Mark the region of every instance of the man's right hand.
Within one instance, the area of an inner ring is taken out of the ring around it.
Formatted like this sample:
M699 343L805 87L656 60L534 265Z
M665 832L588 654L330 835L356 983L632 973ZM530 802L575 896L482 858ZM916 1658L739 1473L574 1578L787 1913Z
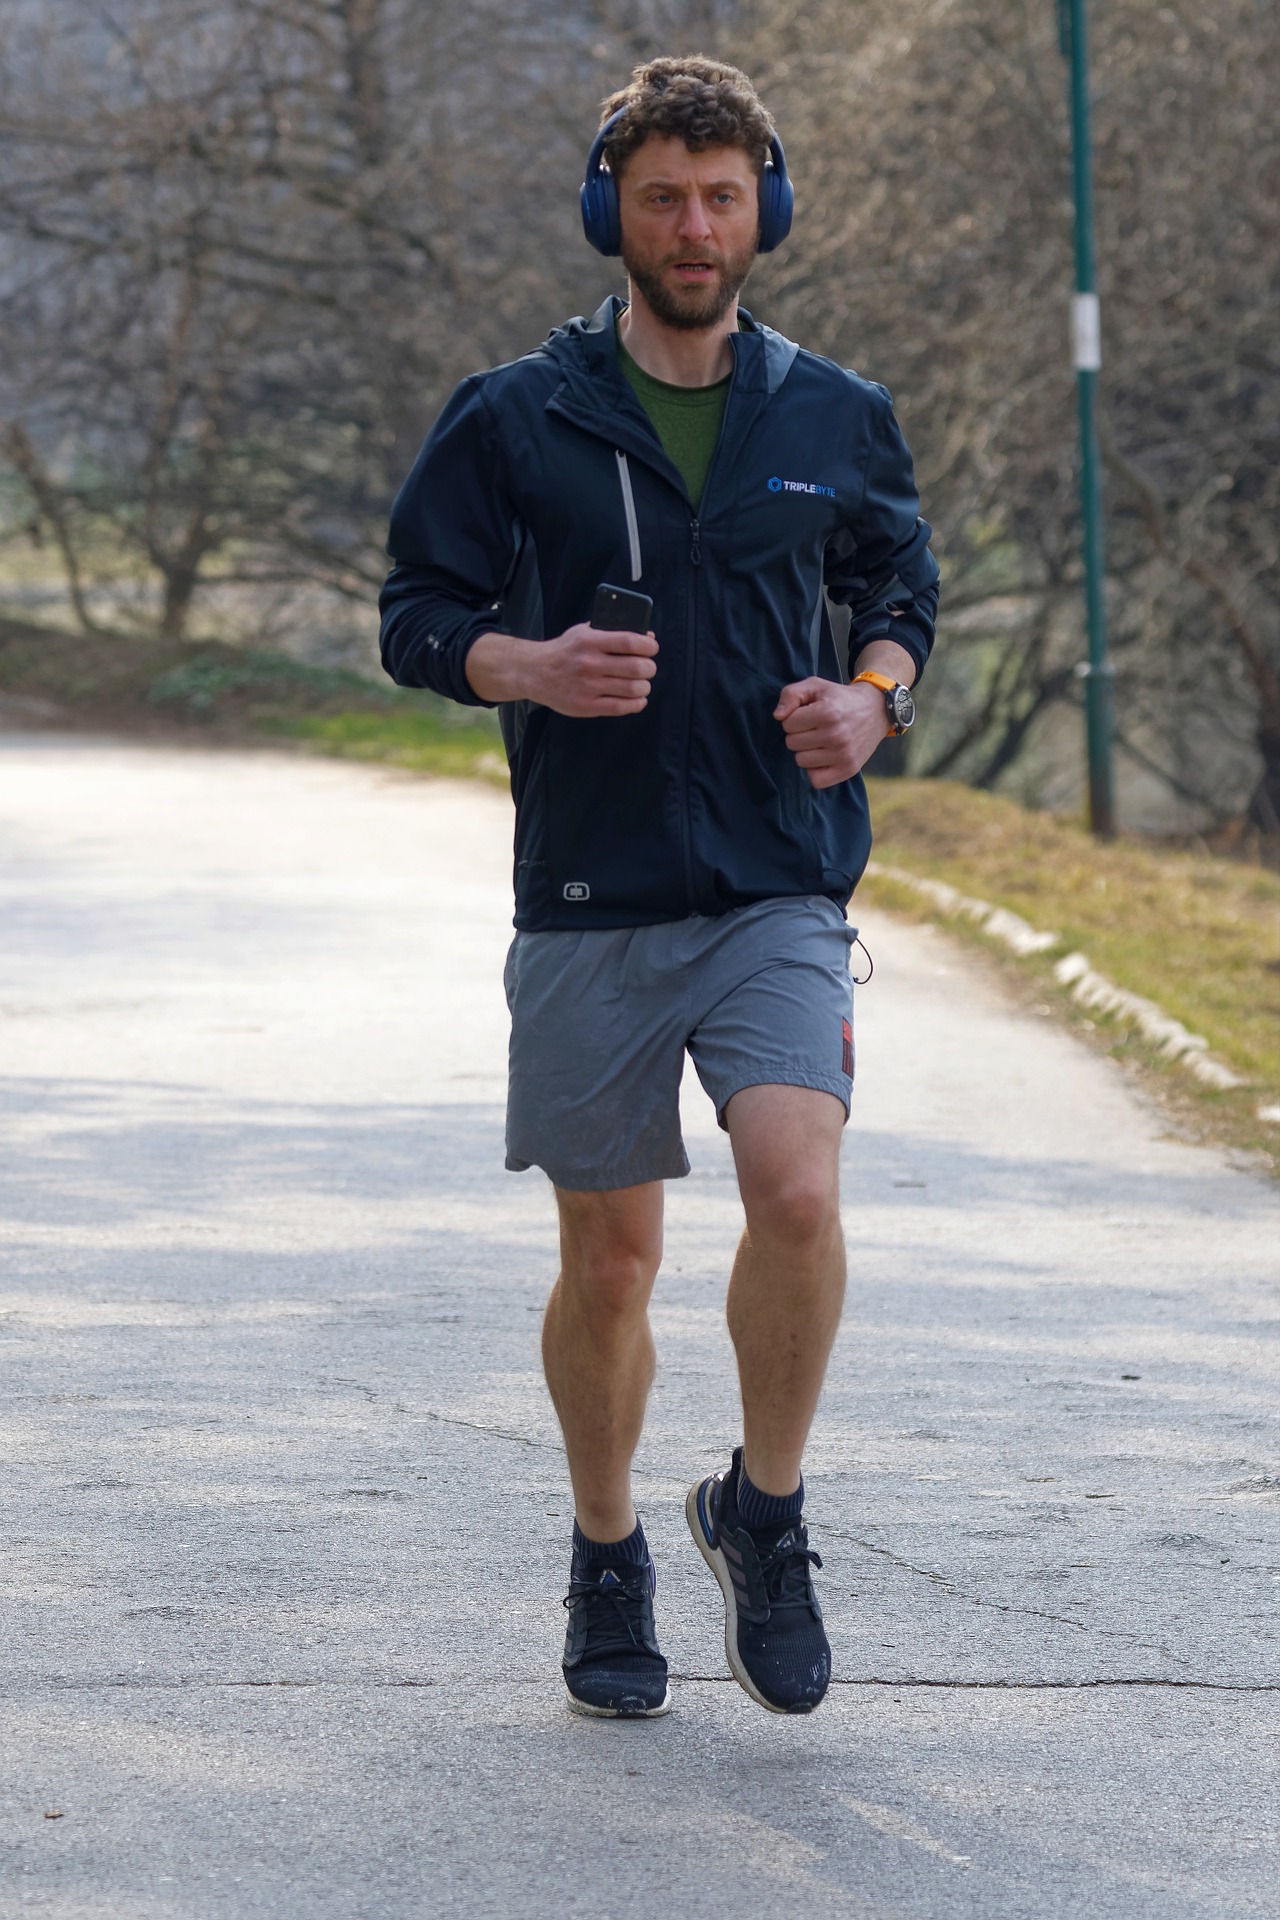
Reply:
M480 698L495 701L528 700L569 717L613 717L643 712L656 671L657 642L654 634L606 630L579 623L552 640L534 642L496 633L481 634L468 651L465 674Z
M533 653L528 665L534 681L528 698L570 717L602 717L643 712L656 671L657 642L654 634L598 629L584 623L573 626L555 640L533 644Z

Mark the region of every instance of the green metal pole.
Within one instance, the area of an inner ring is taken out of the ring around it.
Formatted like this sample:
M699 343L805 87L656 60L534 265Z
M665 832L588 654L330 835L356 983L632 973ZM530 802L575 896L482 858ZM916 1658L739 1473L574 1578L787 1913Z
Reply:
M1090 826L1095 835L1109 838L1115 831L1112 755L1114 716L1114 670L1108 653L1104 590L1105 568L1102 506L1095 407L1097 378L1101 363L1099 305L1095 283L1086 0L1058 0L1059 45L1069 62L1075 214L1076 293L1072 303L1073 358L1077 376L1081 459L1081 493L1088 657L1079 670L1085 682Z

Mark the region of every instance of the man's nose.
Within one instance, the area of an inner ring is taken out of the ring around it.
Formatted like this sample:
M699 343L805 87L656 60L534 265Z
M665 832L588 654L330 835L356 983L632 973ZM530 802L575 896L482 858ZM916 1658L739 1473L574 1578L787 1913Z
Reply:
M699 196L691 195L685 200L680 227L680 237L693 241L705 241L711 238L714 231L710 223L705 209Z

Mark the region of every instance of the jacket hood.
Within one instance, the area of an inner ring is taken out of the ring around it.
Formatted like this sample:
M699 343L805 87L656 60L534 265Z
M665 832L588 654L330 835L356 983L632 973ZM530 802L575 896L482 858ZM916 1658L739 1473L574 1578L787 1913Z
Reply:
M609 295L591 316L578 315L553 328L536 352L553 360L564 379L574 383L582 379L614 378L621 383L623 378L617 356L615 327L617 318L626 309L626 303L615 295Z

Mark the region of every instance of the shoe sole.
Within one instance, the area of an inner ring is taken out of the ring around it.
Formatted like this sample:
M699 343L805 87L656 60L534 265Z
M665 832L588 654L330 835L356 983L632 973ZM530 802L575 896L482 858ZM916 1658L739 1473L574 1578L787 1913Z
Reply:
M686 1518L695 1543L721 1589L726 1608L725 1651L731 1673L751 1699L772 1713L790 1717L797 1713L812 1712L812 1708L792 1709L776 1706L761 1693L744 1666L736 1646L737 1612L735 1591L727 1562L720 1550L712 1547L707 1540L698 1509L698 1496L706 1481L693 1485L686 1499Z
M614 1708L591 1704L581 1700L570 1691L566 1685L567 1700L571 1711L587 1717L616 1718L659 1718L670 1712L672 1705L672 1694L668 1685L663 1701L657 1707L629 1709Z

